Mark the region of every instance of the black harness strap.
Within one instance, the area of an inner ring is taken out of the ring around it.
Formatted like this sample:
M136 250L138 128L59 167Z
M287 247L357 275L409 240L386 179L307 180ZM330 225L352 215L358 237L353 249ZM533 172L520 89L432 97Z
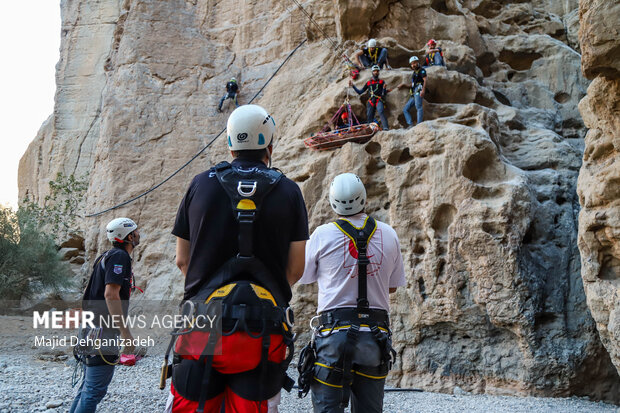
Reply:
M358 228L354 226L348 221L344 219L340 219L335 222L336 226L347 236L353 241L358 253L358 288L357 309L369 309L369 304L367 294L367 267L370 262L367 255L367 249L370 239L376 231L377 226L376 222L372 217L368 216L363 228Z
M199 360L199 363L204 363L204 369L202 377L202 384L200 394L199 402L197 410L196 409L197 413L203 413L205 404L207 399L207 391L203 391L205 390L209 384L209 380L211 375L213 357L215 349L219 336L219 335L212 331L209 335L208 341L203 351Z
M345 235L353 241L358 253L358 291L357 306L356 310L359 312L367 312L369 309L369 305L367 289L367 267L370 262L367 255L367 249L369 241L376 231L377 223L372 217L368 216L362 228L358 228L352 225L348 220L342 219L337 220L335 224ZM359 337L360 327L360 321L358 318L358 323L351 322L351 326L347 332L346 340L342 357L342 395L340 407L344 408L348 405L353 377L353 359L355 347Z
M238 257L253 257L253 228L263 200L276 185L283 176L281 172L271 169L252 168L248 169L234 168L227 162L222 162L214 167L216 177L230 198L235 217L239 225L239 252Z

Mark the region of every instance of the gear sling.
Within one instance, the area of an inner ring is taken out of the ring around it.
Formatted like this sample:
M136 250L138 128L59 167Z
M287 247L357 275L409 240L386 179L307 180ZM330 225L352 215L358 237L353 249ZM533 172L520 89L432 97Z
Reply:
M284 387L289 392L294 382L285 374L294 352L292 328L293 324L293 315L285 297L273 276L263 263L253 255L254 223L259 213L262 201L284 176L281 172L271 169L264 170L256 168L245 170L233 167L227 161L214 166L215 175L229 197L239 226L239 254L228 261L208 278L197 294L182 305L182 314L195 320L200 315L211 315L220 312L218 329L224 337L237 332L244 332L253 338L261 338L261 361L255 369L237 374L225 375L212 368L213 356L220 332L211 329L207 343L198 360L186 359L175 353L172 366L168 366L168 357L177 336L200 330L193 322L191 328L181 331L174 331L162 366L160 389L164 389L167 376L171 376L176 391L186 399L199 402L198 412L203 412L205 401L220 394L226 384L242 398L255 401L266 400L274 396ZM283 344L288 347L288 355L280 364L268 360L271 334L283 335Z
M314 339L301 351L298 369L300 374L298 382L299 388L299 397L304 397L308 392L312 379L328 386L342 388L341 408L347 407L350 396L350 391L355 373L369 378L382 379L386 377L396 355L390 344L389 319L387 311L369 308L369 304L367 296L367 267L370 262L367 255L368 244L377 227L376 221L372 217L368 217L362 228L355 227L348 220L340 219L334 223L354 244L358 253L358 291L357 306L353 308L339 308L321 313L319 317L319 330L323 326L327 326L323 331L328 331L328 335L333 333L336 328L348 327L343 351L336 363L331 366L316 362L316 351ZM381 362L379 366L361 366L353 364L354 349L359 337L361 327L368 327L371 332L381 351Z

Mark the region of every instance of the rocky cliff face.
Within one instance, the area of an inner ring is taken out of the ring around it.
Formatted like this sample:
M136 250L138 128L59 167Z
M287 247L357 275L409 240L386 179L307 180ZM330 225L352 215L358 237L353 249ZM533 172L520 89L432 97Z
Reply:
M424 123L405 131L402 111L408 92L395 90L386 98L390 131L379 133L366 145L350 144L330 152L311 152L303 147L302 139L319 129L346 98L348 81L339 57L292 2L179 0L164 2L148 0L102 1L63 1L63 37L55 111L27 152L20 165L20 191L41 198L47 178L56 171L89 173L90 189L84 201L88 212L104 209L150 188L189 159L225 127L226 117L214 111L226 80L233 75L241 81L240 103L246 103L299 41L309 38L256 101L271 110L280 128L273 163L301 185L313 227L334 218L326 200L328 184L336 174L349 170L363 177L369 194L368 212L394 226L400 236L409 284L392 297L394 343L400 357L390 378L394 384L449 391L455 384L475 392L557 395L576 394L618 400L620 381L600 341L585 301L576 242L578 202L575 189L586 128L576 107L589 85L580 73L576 0L505 3L492 0L315 1L304 4L318 24L351 53L369 36L390 49L390 62L395 69L381 73L390 88L409 80L408 56L423 56L422 45L433 36L445 50L448 68L429 68ZM83 222L88 256L107 246L100 229L114 216L127 215L137 220L144 231L144 242L135 255L137 277L150 297L180 297L183 279L174 265L174 240L170 233L177 206L192 176L228 156L222 138L164 186L127 206ZM296 287L294 305L304 328L314 308L314 286ZM352 97L355 112L363 118L363 102ZM358 85L370 76L364 71Z
M603 343L609 352L616 367L620 372L620 168L618 164L620 149L620 42L617 35L619 31L617 22L620 17L620 6L617 2L595 1L581 1L579 8L582 24L579 35L583 50L582 71L592 82L587 91L587 96L580 102L579 107L585 123L589 130L586 136L583 163L579 176L578 192L582 209L579 216L579 247L582 258L582 274L587 300Z

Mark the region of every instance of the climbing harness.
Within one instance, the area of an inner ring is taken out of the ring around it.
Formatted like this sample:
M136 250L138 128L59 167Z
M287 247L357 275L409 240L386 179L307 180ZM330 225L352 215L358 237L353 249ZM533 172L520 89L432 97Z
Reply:
M367 267L370 263L367 253L368 245L377 228L377 223L372 217L368 217L361 228L356 227L346 219L340 219L333 223L353 242L358 254L358 295L356 308L339 308L323 312L310 321L313 333L311 342L302 351L304 358L300 355L299 378L298 383L299 397L303 397L307 393L311 380L309 376L314 380L328 386L342 389L341 407L347 407L352 383L355 374L374 379L382 379L386 377L396 357L396 353L391 346L389 324L389 316L386 310L374 309L369 308L367 289ZM329 365L317 362L315 340L316 336L327 337L334 333L346 329L346 336L343 352L336 363ZM361 366L353 363L355 347L362 330L369 330L381 350L381 363L377 366ZM314 325L314 320L318 318L318 326ZM310 360L314 360L314 366L310 366Z
M269 399L283 388L290 391L294 382L285 374L294 352L293 313L288 304L291 292L282 291L274 277L265 266L253 253L254 225L263 200L284 175L278 170L253 168L247 170L235 167L225 161L213 167L213 171L230 199L239 228L239 254L229 260L207 279L196 295L182 304L182 314L195 320L202 315L210 315L219 310L218 327L205 330L192 322L189 328L174 331L164 358L160 379L160 389L164 389L166 378L171 376L175 389L183 398L199 402L198 412L202 411L207 400L220 393L224 384L230 386L237 395L249 400L259 401ZM225 375L212 368L214 351L220 337L232 335L237 332L244 332L252 338L261 339L261 359L257 367L252 370L235 374ZM175 352L172 366L168 365L169 355L178 336L194 332L209 331L208 340L198 360L184 358ZM268 359L271 337L280 334L289 353L282 362L276 363Z
M382 102L385 91L384 87L385 83L382 79L378 79L371 78L367 83L370 96L368 102L372 105L370 106L376 107L378 101L381 100Z
M378 60L379 50L379 48L375 47L375 51L374 56L368 47L368 50L367 48L369 58L371 63L376 64L377 64Z

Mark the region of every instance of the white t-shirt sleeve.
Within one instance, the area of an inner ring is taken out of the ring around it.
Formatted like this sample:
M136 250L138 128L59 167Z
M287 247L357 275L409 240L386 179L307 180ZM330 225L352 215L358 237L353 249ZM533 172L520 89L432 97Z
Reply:
M318 235L319 227L311 235L309 240L306 244L305 253L305 265L304 272L301 278L298 282L300 284L310 284L317 281L318 277L317 271L318 265L318 259L320 252L320 236Z
M394 270L390 276L389 283L389 288L394 288L404 286L406 285L405 273L404 268L403 260L400 248L400 244L397 236L394 230L394 237L396 245L395 250L395 257Z

